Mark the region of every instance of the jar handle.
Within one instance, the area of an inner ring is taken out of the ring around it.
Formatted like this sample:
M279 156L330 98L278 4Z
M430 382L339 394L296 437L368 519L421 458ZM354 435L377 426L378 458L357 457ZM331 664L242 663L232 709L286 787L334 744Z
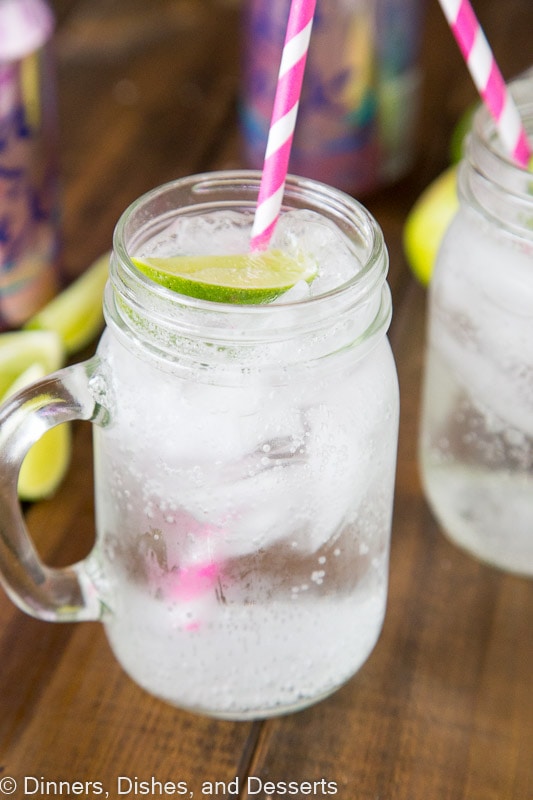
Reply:
M25 524L17 492L18 474L26 453L45 432L56 425L74 420L87 420L103 425L108 416L107 409L96 401L90 389L90 379L99 363L98 356L88 361L65 368L29 386L9 399L0 410L0 580L13 602L30 615L44 620L55 621L95 620L101 618L103 606L87 570L85 561L63 568L50 568L42 562L35 548Z

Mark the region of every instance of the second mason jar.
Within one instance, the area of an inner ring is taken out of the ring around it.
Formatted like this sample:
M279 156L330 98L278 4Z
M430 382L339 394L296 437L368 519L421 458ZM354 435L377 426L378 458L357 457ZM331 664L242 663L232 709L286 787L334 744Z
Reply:
M517 573L533 576L533 225L533 175L513 163L503 152L496 129L484 107L476 113L459 174L460 209L445 237L432 277L420 451L423 480L429 502L447 534L452 540L482 560ZM529 73L511 85L526 128L533 133L533 75Z

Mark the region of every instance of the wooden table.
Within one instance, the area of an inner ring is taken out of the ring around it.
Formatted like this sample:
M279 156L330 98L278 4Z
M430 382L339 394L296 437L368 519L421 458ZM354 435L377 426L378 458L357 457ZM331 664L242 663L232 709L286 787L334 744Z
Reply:
M436 1L428 3L423 55L424 91L419 133L419 156L413 173L398 185L364 200L383 227L390 252L395 314L390 334L400 376L402 411L387 618L378 646L360 672L335 695L308 710L278 719L244 723L210 720L171 708L144 693L125 676L113 658L98 623L51 625L24 616L0 593L0 777L17 779L15 798L53 796L40 781L100 782L111 798L135 795L133 779L186 782L190 796L201 798L204 782L220 781L216 797L233 797L239 778L239 799L279 797L259 781L319 782L311 795L304 784L299 796L326 796L329 781L341 800L528 800L533 797L533 582L482 565L447 543L423 500L416 462L419 392L424 335L425 293L411 278L402 252L401 235L406 213L421 190L447 163L450 133L461 112L475 99L475 92ZM56 0L64 196L65 262L72 276L110 247L112 228L123 209L141 192L165 180L201 170L240 166L236 120L240 1L229 0ZM28 509L28 523L45 558L56 566L69 563L89 552L93 536L90 425L76 426L72 471L54 498ZM532 0L476 0L476 8L507 78L531 63ZM68 797L97 797L98 783L77 792L76 783ZM132 792L118 795L119 777L130 777Z

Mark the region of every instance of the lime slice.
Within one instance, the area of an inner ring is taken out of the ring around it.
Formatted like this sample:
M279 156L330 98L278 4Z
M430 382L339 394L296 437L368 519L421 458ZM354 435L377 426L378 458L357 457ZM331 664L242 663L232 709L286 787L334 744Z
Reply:
M408 214L403 232L403 246L407 261L414 274L425 287L429 284L437 254L443 237L459 206L457 191L457 165L453 165L436 178L421 194Z
M302 254L292 256L277 250L268 250L261 252L235 255L148 257L132 259L137 268L153 281L181 294L211 301L238 304L255 304L269 302L293 286L300 280L310 281L317 275L317 266L309 257Z
M18 494L21 500L28 501L35 501L49 497L56 491L63 479L70 463L71 447L71 428L69 424L64 423L46 432L32 447L27 454L20 469L18 481Z
M65 353L62 341L59 335L52 331L16 331L0 334L0 400L5 395L15 381L30 367L35 363L42 368L43 374L47 374L60 368L64 361Z
M110 253L106 253L98 259L77 279L25 323L25 329L55 331L63 340L67 353L74 353L89 344L101 330L104 323L102 305L104 287L108 278Z
M62 424L48 431L31 447L23 461L19 474L18 483L18 493L21 500L28 501L35 501L48 497L54 493L63 479L70 462L71 446L71 428L69 424ZM42 365L34 363L17 377L2 399L6 398L45 376L48 372Z
M17 377L8 388L4 395L0 397L0 402L3 403L8 398L33 383L39 380L48 373L40 363L32 363L29 367L22 372Z

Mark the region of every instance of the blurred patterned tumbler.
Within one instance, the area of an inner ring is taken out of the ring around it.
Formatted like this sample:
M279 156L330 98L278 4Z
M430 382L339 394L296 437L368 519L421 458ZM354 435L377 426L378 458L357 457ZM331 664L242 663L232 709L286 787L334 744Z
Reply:
M420 82L418 60L424 0L318 0L317 4L289 168L292 173L318 180L354 194L368 193L401 177L413 161ZM247 166L260 169L263 161L290 0L247 0L244 11L242 83L240 117Z
M57 113L55 75L50 45L55 22L51 10L42 0L0 0L0 330L20 326L58 290L58 227Z

